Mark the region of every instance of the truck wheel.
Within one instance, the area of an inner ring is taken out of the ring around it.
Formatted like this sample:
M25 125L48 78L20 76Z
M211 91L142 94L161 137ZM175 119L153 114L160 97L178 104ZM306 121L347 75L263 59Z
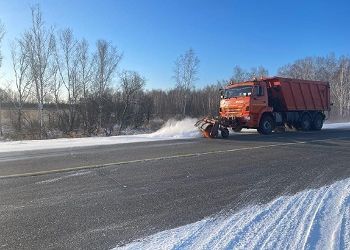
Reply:
M242 128L243 127L236 127L231 129L233 130L233 131L237 133L241 132Z
M221 136L224 138L228 138L229 136L229 130L226 128L222 128L221 131Z
M311 125L312 130L316 130L318 131L322 129L323 125L324 119L322 115L318 113L315 117Z
M311 126L312 122L310 116L308 114L304 114L301 119L300 124L300 130L305 131L307 131L311 129Z
M271 116L267 115L264 115L261 119L259 125L259 127L257 131L261 134L267 135L272 133L272 131L274 128L274 122Z

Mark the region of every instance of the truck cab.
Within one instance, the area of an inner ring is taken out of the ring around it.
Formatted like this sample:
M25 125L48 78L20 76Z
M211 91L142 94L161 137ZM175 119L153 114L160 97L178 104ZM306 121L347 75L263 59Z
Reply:
M261 82L254 81L250 82L247 82L235 84L230 85L223 89L221 94L220 109L219 113L222 120L226 121L236 132L243 128L258 128L259 124L260 117L262 113L271 111L271 109L268 105L268 93L266 83L262 81Z

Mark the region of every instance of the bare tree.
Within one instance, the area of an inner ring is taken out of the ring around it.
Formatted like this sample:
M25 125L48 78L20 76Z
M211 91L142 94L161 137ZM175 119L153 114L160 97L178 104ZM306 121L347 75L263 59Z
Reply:
M0 19L0 45L1 47L1 43L3 38L5 34L5 27L2 23ZM3 56L2 58L2 56L1 49L0 52L0 69L2 65Z
M78 73L77 71L79 84L82 89L82 110L83 124L84 134L86 133L88 129L91 125L88 118L89 117L87 104L88 98L89 90L91 86L92 75L93 71L92 70L92 66L93 66L91 58L89 57L88 48L89 48L88 43L85 39L84 39L77 43L77 61Z
M102 125L102 107L103 109L102 102L103 96L106 90L107 90L113 79L117 69L117 67L122 58L122 53L119 52L116 47L104 40L97 40L97 50L94 56L94 67L95 79L93 88L97 96L98 106L98 128L101 129Z
M191 89L193 89L195 81L198 80L198 76L199 60L193 49L191 48L182 55L179 56L175 62L174 74L174 78L176 83L176 87L179 92L179 102L181 103L182 115L185 116L186 114L186 110L188 99Z
M256 78L259 79L259 78L268 76L268 70L262 66L257 67L253 67L249 70L246 70L237 65L236 65L233 70L233 74L230 80L232 82L240 82L252 80Z
M3 99L1 94L0 99L0 133L1 137L3 135L2 122L2 104L1 106ZM0 45L1 47L1 43L5 33L5 28L0 19ZM2 65L2 64L3 56L2 58L1 48L0 46L0 69Z
M44 24L42 17L42 13L39 6L31 7L32 17L32 26L24 35L24 39L25 49L28 53L29 67L30 77L33 82L38 106L39 131L39 135L42 140L43 134L44 122L43 115L43 111L45 98L49 91L49 85L51 76L52 77L53 73L52 69L55 44L55 40L53 35L52 30L47 29Z
M17 40L19 41L14 42L11 50L12 62L13 69L14 73L15 85L17 93L17 97L15 103L14 101L17 111L17 126L18 132L22 130L23 106L31 92L31 80L29 76L29 71L28 73L29 65L28 54L26 50L22 40Z
M59 42L56 48L56 61L60 78L66 91L67 96L68 108L68 122L63 121L68 124L67 125L64 132L69 132L73 131L77 116L77 109L78 103L82 90L80 82L78 78L78 63L79 61L77 52L77 48L78 43L74 38L72 30L68 28L60 32L59 37Z
M121 83L122 97L124 106L120 121L120 125L118 133L120 134L122 130L123 129L127 118L127 114L129 110L129 108L132 103L132 102L136 102L135 97L139 91L140 92L143 88L145 84L145 79L136 72L134 71L123 71L120 77Z
M333 93L334 99L337 103L339 108L339 115L342 119L349 115L350 111L350 59L348 58L343 57L339 59L338 66L332 86L331 90Z

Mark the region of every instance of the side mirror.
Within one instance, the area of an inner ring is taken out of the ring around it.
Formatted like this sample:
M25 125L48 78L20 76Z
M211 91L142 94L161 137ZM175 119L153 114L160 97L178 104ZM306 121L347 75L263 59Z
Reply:
M220 98L223 99L224 99L224 89L220 88L219 90L220 94Z

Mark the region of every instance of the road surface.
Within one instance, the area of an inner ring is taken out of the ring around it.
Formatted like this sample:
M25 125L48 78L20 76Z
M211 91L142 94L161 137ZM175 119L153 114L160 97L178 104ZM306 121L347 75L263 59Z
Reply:
M350 177L350 129L336 129L317 132L298 133L292 132L261 136L257 134L247 134L235 135L226 140L218 139L212 140L200 138L194 139L138 143L91 147L6 153L0 153L0 249L48 249L52 248L107 249L168 229L191 223L215 214L239 209L253 203L266 203L281 195L293 194L308 188L320 187Z

